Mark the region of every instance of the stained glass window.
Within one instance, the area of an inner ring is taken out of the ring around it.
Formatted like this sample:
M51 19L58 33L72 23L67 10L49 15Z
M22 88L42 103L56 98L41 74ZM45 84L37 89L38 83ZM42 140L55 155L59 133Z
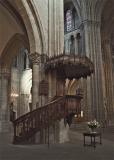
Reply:
M67 32L72 30L72 11L71 10L67 10L66 15L66 30Z

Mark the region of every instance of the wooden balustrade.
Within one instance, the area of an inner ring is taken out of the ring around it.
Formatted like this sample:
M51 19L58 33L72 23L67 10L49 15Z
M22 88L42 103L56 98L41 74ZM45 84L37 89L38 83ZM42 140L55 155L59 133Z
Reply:
M35 110L24 115L20 117L16 120L13 122L14 126L14 143L20 143L29 140L29 138L35 135L38 131L41 132L42 132L43 129L49 129L50 126L54 125L55 122L57 122L57 120L61 120L61 119L66 117L68 114L72 113L76 113L76 114L81 112L80 103L80 101L82 97L78 96L64 96L66 97L61 97L54 101L49 103L42 107L38 108Z
M67 112L67 114L73 113L77 114L81 113L81 107L80 102L82 98L83 97L79 96L67 95L66 98L65 102L66 100L66 107L65 108Z

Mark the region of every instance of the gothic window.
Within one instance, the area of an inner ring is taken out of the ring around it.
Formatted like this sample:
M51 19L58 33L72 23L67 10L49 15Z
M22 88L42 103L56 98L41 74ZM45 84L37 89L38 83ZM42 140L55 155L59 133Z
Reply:
M18 61L17 63L17 57L15 57L13 61L13 67L17 68L18 64L17 65Z
M81 54L82 50L82 43L81 34L79 33L78 32L76 36L78 48L78 54Z
M66 17L65 15L66 19L65 18L66 21L66 31L68 32L72 30L72 12L69 8L66 12Z
M71 35L71 39L70 50L70 54L75 54L75 44L74 37L75 36Z
M26 69L26 60L27 58L26 53L24 53L24 69Z
M29 69L30 67L29 68L30 63L28 55L28 50L26 49L24 49L23 54L23 65L24 69Z
M77 10L73 9L72 14L72 26L74 30L76 27L76 11Z

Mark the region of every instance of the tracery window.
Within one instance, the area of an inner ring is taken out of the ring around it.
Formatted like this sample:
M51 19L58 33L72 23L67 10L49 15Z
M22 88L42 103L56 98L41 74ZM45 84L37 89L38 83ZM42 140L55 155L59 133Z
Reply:
M68 32L72 30L72 12L69 8L66 12L66 31Z
M67 9L65 12L65 32L69 32L74 30L78 28L79 26L79 19L75 8L71 8L73 9Z
M70 54L75 54L75 45L74 42L75 44L74 38L73 34L72 36L71 34L71 39L70 50Z

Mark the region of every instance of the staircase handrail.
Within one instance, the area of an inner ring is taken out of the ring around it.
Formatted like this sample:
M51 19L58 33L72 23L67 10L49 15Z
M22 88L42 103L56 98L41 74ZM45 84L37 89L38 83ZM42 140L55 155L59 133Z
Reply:
M54 125L57 120L62 120L60 119L64 118L70 113L76 112L76 113L80 112L80 107L76 107L76 103L80 102L81 96L68 96L69 95L65 96L59 97L57 99L50 102L41 107L38 108L32 111L25 114L18 118L13 122L14 126L14 143L19 143L28 139L36 133L38 133L37 132L50 127L50 126ZM77 101L75 104L75 99L73 99L77 97ZM70 98L72 99L69 99ZM76 111L75 109L76 108Z

